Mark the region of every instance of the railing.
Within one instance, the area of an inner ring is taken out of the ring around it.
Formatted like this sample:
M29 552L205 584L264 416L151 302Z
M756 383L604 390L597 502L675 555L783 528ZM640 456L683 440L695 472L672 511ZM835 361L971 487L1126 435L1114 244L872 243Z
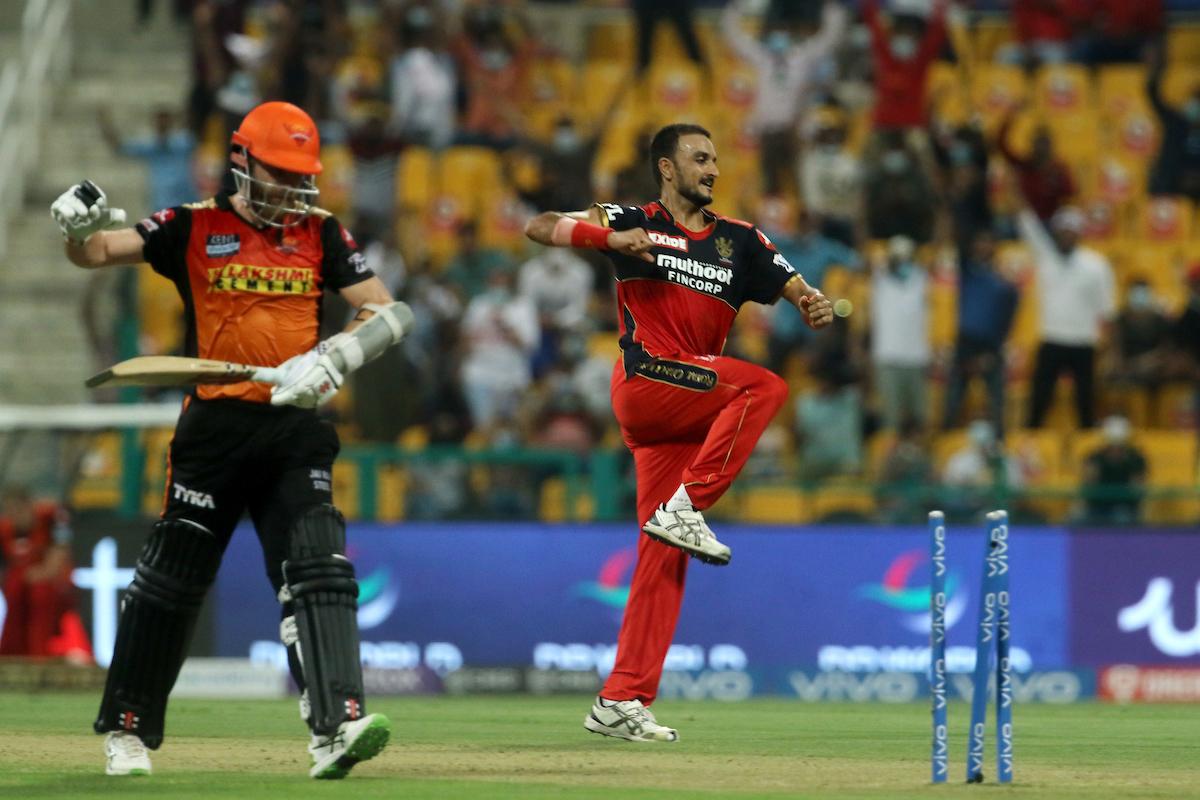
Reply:
M68 70L71 50L71 32L68 24L73 0L29 0L23 12L19 47L0 64L0 259L7 254L7 233L11 216L23 203L28 178L39 161L41 138L40 133L54 85L60 85Z

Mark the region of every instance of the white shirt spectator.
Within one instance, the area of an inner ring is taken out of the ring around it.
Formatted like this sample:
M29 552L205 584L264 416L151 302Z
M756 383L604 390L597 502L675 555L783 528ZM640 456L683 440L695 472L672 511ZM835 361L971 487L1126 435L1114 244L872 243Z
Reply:
M875 364L892 366L921 367L928 365L931 359L931 347L928 316L928 298L929 280L925 270L914 264L905 264L896 272L883 265L876 268L872 277L871 292L871 348L872 360Z
M945 485L958 488L991 486L995 480L994 468L992 460L995 456L989 457L988 452L972 443L951 455L944 468L942 479ZM1005 480L1008 488L1019 488L1024 485L1022 471L1015 459L1000 454L1005 472Z
M539 341L540 333L536 309L529 299L492 289L478 296L468 305L463 318L462 328L465 351L462 367L462 377L466 397L476 426L487 426L498 420L507 418L515 409L521 393L532 381L530 358Z
M415 143L441 149L449 144L455 132L455 107L456 75L452 58L447 53L436 53L424 47L414 47L403 52L394 59L390 67L390 81L392 88L390 130Z
M825 217L855 219L863 212L862 199L863 169L858 157L841 148L831 151L815 146L807 149L800 165L801 190L806 208L812 213Z
M555 326L561 329L575 329L586 320L588 306L593 284L593 273L587 262L567 248L546 248L537 256L521 266L519 272L519 294L533 303L539 315L549 318Z
M741 25L741 16L736 3L732 2L726 7L721 24L727 41L737 56L754 67L757 74L757 90L755 107L748 122L754 132L772 131L790 128L797 123L808 101L810 88L821 78L821 69L828 61L842 37L847 25L847 13L840 3L828 2L824 5L821 29L815 35L804 41L787 45L787 49L779 53L746 32Z
M1064 256L1044 226L1029 209L1019 212L1017 220L1021 236L1030 249L1037 272L1040 307L1040 333L1043 342L1066 346L1095 346L1100 339L1102 324L1112 318L1116 311L1114 278L1108 261L1099 252L1080 246L1075 247L1069 255Z

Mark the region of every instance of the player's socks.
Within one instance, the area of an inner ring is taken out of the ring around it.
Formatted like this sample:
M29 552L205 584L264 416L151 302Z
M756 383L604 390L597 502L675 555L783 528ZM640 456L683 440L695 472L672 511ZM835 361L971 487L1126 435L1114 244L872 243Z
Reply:
M106 774L114 776L138 776L151 774L151 764L147 749L141 739L136 734L125 731L113 731L106 735L104 741L106 760Z
M360 719L349 722L343 722L335 733L329 736L314 736L308 747L311 759L310 777L321 779L341 779L347 776L353 766L360 762L373 758L383 750L390 738L391 724L387 717L381 714L370 714Z
M665 509L670 512L693 509L692 501L686 490L685 486L681 484L672 497L665 504Z
M678 731L659 724L650 710L637 699L622 701L608 700L598 696L594 702L590 714L584 718L584 727L588 730L602 735L634 741L654 741L671 742L678 741Z
M649 536L670 546L678 548L707 563L718 565L727 565L731 557L731 549L719 541L707 525L701 513L691 508L673 511L669 510L664 506L660 506L649 520L643 525L643 529Z

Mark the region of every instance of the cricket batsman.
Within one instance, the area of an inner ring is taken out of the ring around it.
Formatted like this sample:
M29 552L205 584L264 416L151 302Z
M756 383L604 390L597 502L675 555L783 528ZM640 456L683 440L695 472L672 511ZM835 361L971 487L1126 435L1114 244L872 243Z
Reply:
M340 446L334 427L314 410L335 396L346 375L399 341L413 321L410 308L393 300L382 281L369 271L350 234L328 213L315 205L320 170L318 130L307 112L289 103L269 102L250 110L232 136L231 161L236 191L196 203L160 210L132 227L123 227L125 212L108 206L105 194L88 180L71 187L52 204L52 215L64 235L67 259L84 269L145 262L175 284L185 306L187 356L282 367L285 379L275 387L253 382L195 387L185 400L169 449L164 507L147 540L122 605L113 657L94 730L105 735L107 775L149 775L149 753L162 744L167 700L183 662L200 607L239 518L248 511L262 546L268 577L282 607L281 635L301 697L301 714L310 729L311 778L342 779L356 763L377 756L390 738L390 722L380 714L366 714L356 614L358 587L353 566L345 555L345 521L331 501L331 471ZM322 291L337 291L359 312L345 331L317 342Z
M586 211L543 213L527 222L526 235L540 244L605 250L616 271L621 358L614 368L611 386L612 406L636 465L638 520L643 530L613 670L583 723L588 731L635 741L678 741L678 731L659 723L650 711L678 618L689 556L717 566L730 563L731 549L716 538L701 514L722 496L746 462L760 436L787 396L786 382L765 368L720 355L740 305L748 301L770 304L783 297L800 311L813 329L827 326L834 316L828 299L803 279L755 226L707 211L719 173L716 153L707 130L695 124L672 124L656 132L650 147L650 164L661 198L642 206L596 204Z

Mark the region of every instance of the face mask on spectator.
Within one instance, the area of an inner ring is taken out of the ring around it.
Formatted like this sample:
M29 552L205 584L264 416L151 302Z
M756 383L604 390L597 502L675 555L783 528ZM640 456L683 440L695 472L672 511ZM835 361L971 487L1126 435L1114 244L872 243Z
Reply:
M1200 97L1193 96L1183 105L1183 114L1191 124L1200 123Z
M965 166L971 163L972 159L972 150L971 146L963 142L956 142L951 145L949 152L949 156L951 163L955 166Z
M892 37L890 43L890 49L893 56L898 59L904 61L908 61L915 57L918 47L917 40L912 36L908 34L897 34Z
M1140 310L1145 310L1153 307L1153 296L1149 287L1144 285L1135 285L1130 288L1128 294L1128 304L1131 309Z
M884 153L881 158L881 165L884 171L893 175L901 173L907 169L910 162L908 154L901 150L892 150Z
M568 126L561 126L556 129L551 142L552 149L557 153L562 154L568 154L576 152L579 149L580 143L579 137L573 128Z
M480 59L481 63L484 68L490 71L498 71L504 69L511 62L511 57L508 52L501 48L495 47L484 50L481 54Z
M774 54L778 56L785 55L791 46L791 36L786 30L774 30L768 34L765 40L766 47Z

